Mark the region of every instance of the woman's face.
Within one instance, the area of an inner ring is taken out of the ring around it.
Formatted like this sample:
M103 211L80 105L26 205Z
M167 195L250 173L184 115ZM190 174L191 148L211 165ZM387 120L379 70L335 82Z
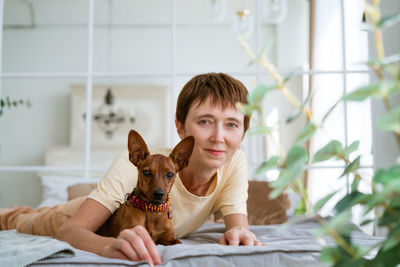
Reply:
M234 107L227 108L224 110L218 106L212 105L209 98L200 105L193 104L188 113L184 125L176 121L176 125L179 136L183 138L191 135L195 137L195 144L189 164L196 164L199 168L215 169L219 168L229 160L238 148L243 138L244 130L244 115Z

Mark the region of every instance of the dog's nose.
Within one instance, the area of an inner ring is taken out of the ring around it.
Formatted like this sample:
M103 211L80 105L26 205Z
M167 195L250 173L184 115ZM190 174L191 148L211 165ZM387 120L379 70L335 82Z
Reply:
M161 190L157 190L153 192L153 196L155 200L161 200L163 198L164 194L165 193Z

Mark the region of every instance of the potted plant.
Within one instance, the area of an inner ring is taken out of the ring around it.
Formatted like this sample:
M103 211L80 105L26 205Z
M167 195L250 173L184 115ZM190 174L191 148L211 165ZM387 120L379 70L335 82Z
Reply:
M240 37L239 42L250 57L264 68L275 82L271 85L260 84L248 95L248 104L239 106L243 113L249 115L257 112L257 117L263 117L262 99L272 90L279 90L285 97L299 112L287 120L288 123L301 115L306 116L308 121L287 153L270 157L258 168L257 173L261 174L271 169L279 169L279 177L269 184L275 189L270 195L270 199L280 195L286 189L291 188L301 195L302 199L297 209L297 213L307 213L318 219L320 225L319 236L329 235L337 245L333 247L323 247L321 254L321 259L335 266L394 266L400 263L400 161L386 168L376 170L370 184L372 193L364 193L359 190L359 184L363 178L360 169L360 156L352 156L357 153L359 141L354 142L348 146L344 146L339 140L331 140L313 155L308 152L303 144L322 128L326 119L341 101L363 101L370 98L382 99L385 105L386 113L378 122L377 127L384 131L392 131L400 150L400 107L392 108L389 99L395 94L400 92L400 54L384 57L382 31L400 21L400 14L381 18L378 0L371 3L366 2L365 13L369 30L374 33L377 58L369 61L368 66L375 72L377 79L366 85L339 99L337 103L330 108L321 121L316 121L309 106L310 94L304 102L300 102L289 90L287 83L290 77L282 77L271 63L262 55L256 55ZM334 208L334 216L329 221L315 215L338 191L332 192L318 201L312 207L309 202L307 192L302 183L301 177L306 165L325 161L333 158L344 162L345 167L339 178L350 174L353 178L350 189L347 194L340 198ZM387 229L383 242L376 247L362 248L352 241L351 234L357 227L351 223L352 209L356 204L363 207L363 219L361 225L366 225L371 223ZM267 135L271 133L271 129L260 119L258 125L249 131L255 134ZM369 260L364 257L369 251L377 248L379 249L374 258ZM364 216L372 210L378 211L374 219L370 219Z

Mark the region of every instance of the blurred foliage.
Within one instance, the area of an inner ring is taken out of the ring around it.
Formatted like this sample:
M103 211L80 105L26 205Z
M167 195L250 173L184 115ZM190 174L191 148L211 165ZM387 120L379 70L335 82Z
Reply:
M365 13L367 20L366 28L374 34L377 53L377 58L369 61L367 65L376 73L377 79L344 96L335 103L323 117L321 121L315 121L309 103L313 96L311 91L303 103L297 100L286 86L291 77L282 77L268 60L263 49L260 54L253 53L246 43L239 37L239 42L251 58L253 63L258 63L267 71L275 83L271 85L260 84L248 95L248 104L237 106L246 114L257 113L257 117L263 117L262 100L273 90L279 90L291 104L295 107L295 111L286 119L286 123L290 123L302 115L306 117L307 123L296 139L286 156L282 153L271 157L261 164L255 173L261 175L272 169L279 170L279 177L270 183L273 188L270 198L274 198L280 195L285 189L292 188L303 197L295 211L299 214L305 213L309 216L317 213L335 196L340 197L333 209L334 215L329 221L319 220L320 228L315 234L320 237L328 235L335 241L336 246L325 246L321 253L321 259L335 266L395 266L400 263L400 164L396 163L388 168L376 170L370 183L366 180L371 186L371 193L364 193L359 190L359 183L363 178L360 171L360 163L361 157L357 153L360 141L355 141L346 148L339 140L331 140L325 145L312 155L306 150L304 143L311 139L316 132L322 129L326 119L339 103L346 101L364 101L368 99L381 99L385 105L386 113L378 122L376 126L380 130L393 132L400 149L400 107L393 109L390 104L389 99L394 95L400 93L400 54L384 57L382 31L400 21L400 14L385 17L381 17L379 6L379 1L365 1ZM312 208L308 202L308 195L302 183L302 175L308 164L319 163L331 159L342 161L345 167L338 179L345 176L353 178L350 186L331 193L317 201ZM379 250L373 259L366 259L365 255L376 247L360 247L352 241L351 234L357 227L351 222L352 214L352 207L361 206L363 211L362 225L374 224L387 229L387 233L383 242L377 246ZM261 124L248 132L252 134L270 135L272 128L264 124L265 120L260 119ZM367 214L373 210L376 215L374 219L368 219ZM338 193L346 192L343 196Z
M10 99L9 95L4 98L0 98L0 117L2 117L6 109L8 109L15 108L19 106L24 105L29 108L32 106L32 103L28 100L19 99L17 100Z

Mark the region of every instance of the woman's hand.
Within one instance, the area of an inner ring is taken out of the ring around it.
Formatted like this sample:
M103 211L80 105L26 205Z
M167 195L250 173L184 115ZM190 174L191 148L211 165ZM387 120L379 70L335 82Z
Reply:
M219 242L220 244L227 245L236 246L240 245L251 246L264 246L265 244L260 242L256 237L254 233L251 232L248 228L248 223L247 216L243 214L231 214L224 217L225 225L227 230L221 238Z
M224 233L219 242L220 244L225 245L236 246L240 245L249 246L261 246L266 244L261 243L251 231L245 228L238 227L234 227Z
M103 248L100 254L102 256L113 258L116 258L134 261L139 261L144 260L148 262L153 265L161 264L161 260L156 246L149 234L145 228L141 226L136 226L131 229L127 229L123 230L115 240Z

